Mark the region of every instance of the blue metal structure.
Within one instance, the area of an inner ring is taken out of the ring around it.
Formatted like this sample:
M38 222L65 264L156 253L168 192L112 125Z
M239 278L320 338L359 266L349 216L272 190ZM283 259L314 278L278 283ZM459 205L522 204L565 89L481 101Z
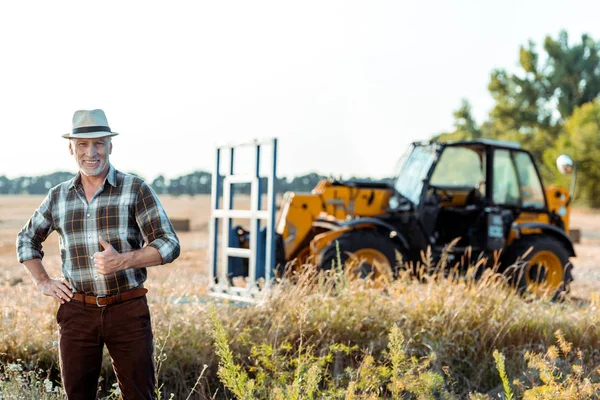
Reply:
M211 205L211 214L209 228L209 294L212 296L251 302L255 300L260 292L269 288L275 264L275 220L276 216L275 197L275 185L277 173L277 138L217 146L215 164L212 176ZM234 174L236 151L243 147L250 147L254 156L254 172L250 174ZM237 209L233 208L235 192L232 187L237 184L250 184L250 209ZM249 220L249 243L247 247L241 248L239 241L239 237L233 230L233 219ZM223 172L221 168L224 154L228 154L228 165ZM243 277L244 285L234 285L234 277ZM261 175L261 166L267 163L266 174ZM267 205L263 208L263 199L266 195ZM271 150L270 155L264 150ZM247 265L247 274L244 266Z

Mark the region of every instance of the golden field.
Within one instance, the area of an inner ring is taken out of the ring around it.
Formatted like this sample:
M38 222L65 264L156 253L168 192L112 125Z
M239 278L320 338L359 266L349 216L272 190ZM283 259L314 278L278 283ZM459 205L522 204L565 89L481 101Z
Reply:
M173 264L149 269L148 284L151 290L153 284L163 281L175 282L180 280L182 286L177 285L179 289L189 288L189 294L203 294L208 277L207 263L208 233L208 223L210 216L210 195L186 196L174 196L164 195L159 197L171 219L189 219L191 232L177 232L181 242L181 255ZM44 196L0 196L0 282L11 283L19 282L18 286L34 290L23 267L18 264L15 254L15 239L17 233L42 200ZM582 242L574 246L578 257L573 259L575 280L571 287L573 297L582 300L589 300L595 291L600 293L600 211L584 209L574 209L571 226L582 230ZM60 275L60 258L58 250L57 236L54 232L46 242L44 263L51 274ZM2 294L10 295L11 286L4 285ZM33 291L30 295L40 297ZM42 302L47 299L37 299Z

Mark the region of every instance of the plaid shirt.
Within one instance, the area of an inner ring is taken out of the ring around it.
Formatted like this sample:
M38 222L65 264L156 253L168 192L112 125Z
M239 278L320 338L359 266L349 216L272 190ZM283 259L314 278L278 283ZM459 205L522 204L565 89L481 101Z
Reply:
M146 268L128 269L108 275L102 275L96 270L93 260L93 254L104 250L99 242L99 235L119 253L131 252L141 248L146 244L157 249L162 257L162 264L173 262L180 254L179 240L162 206L153 190L140 178L115 170L111 164L105 181L88 204L79 175L52 188L43 202L17 236L17 255L20 263L28 259L43 258L42 244L53 230L58 231L63 274L77 292L95 295L113 295L123 291L139 287L147 278Z

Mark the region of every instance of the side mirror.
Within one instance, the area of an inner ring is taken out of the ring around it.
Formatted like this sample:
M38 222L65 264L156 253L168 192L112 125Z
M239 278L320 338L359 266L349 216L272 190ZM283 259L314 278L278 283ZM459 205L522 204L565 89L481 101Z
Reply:
M558 157L556 163L558 169L561 174L565 175L570 174L573 172L574 168L574 163L572 159L567 155L563 154Z
M571 182L570 194L569 198L567 202L567 207L572 200L574 195L575 189L577 170L576 166L572 159L568 155L562 154L557 159L556 163L557 167L561 174L565 175L569 174L573 174Z

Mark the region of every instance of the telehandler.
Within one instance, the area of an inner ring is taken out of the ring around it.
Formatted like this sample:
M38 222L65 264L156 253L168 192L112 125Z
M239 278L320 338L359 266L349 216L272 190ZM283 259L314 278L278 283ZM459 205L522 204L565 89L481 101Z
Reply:
M484 139L453 142L414 142L401 160L394 183L327 179L320 181L310 194L285 192L276 229L276 259L280 271L291 264L300 269L308 261L327 271L339 260L362 277L384 275L394 279L403 265L418 265L428 253L435 264L444 256L448 268L468 268L469 264L497 268L500 273L512 268L510 276L513 284L520 289L536 293L565 291L572 279L570 258L575 257L574 247L568 234L571 198L575 187L544 186L533 157L517 143ZM561 173L570 173L575 165L568 156L562 155L556 162ZM248 231L237 227L236 231L241 245L248 242Z

